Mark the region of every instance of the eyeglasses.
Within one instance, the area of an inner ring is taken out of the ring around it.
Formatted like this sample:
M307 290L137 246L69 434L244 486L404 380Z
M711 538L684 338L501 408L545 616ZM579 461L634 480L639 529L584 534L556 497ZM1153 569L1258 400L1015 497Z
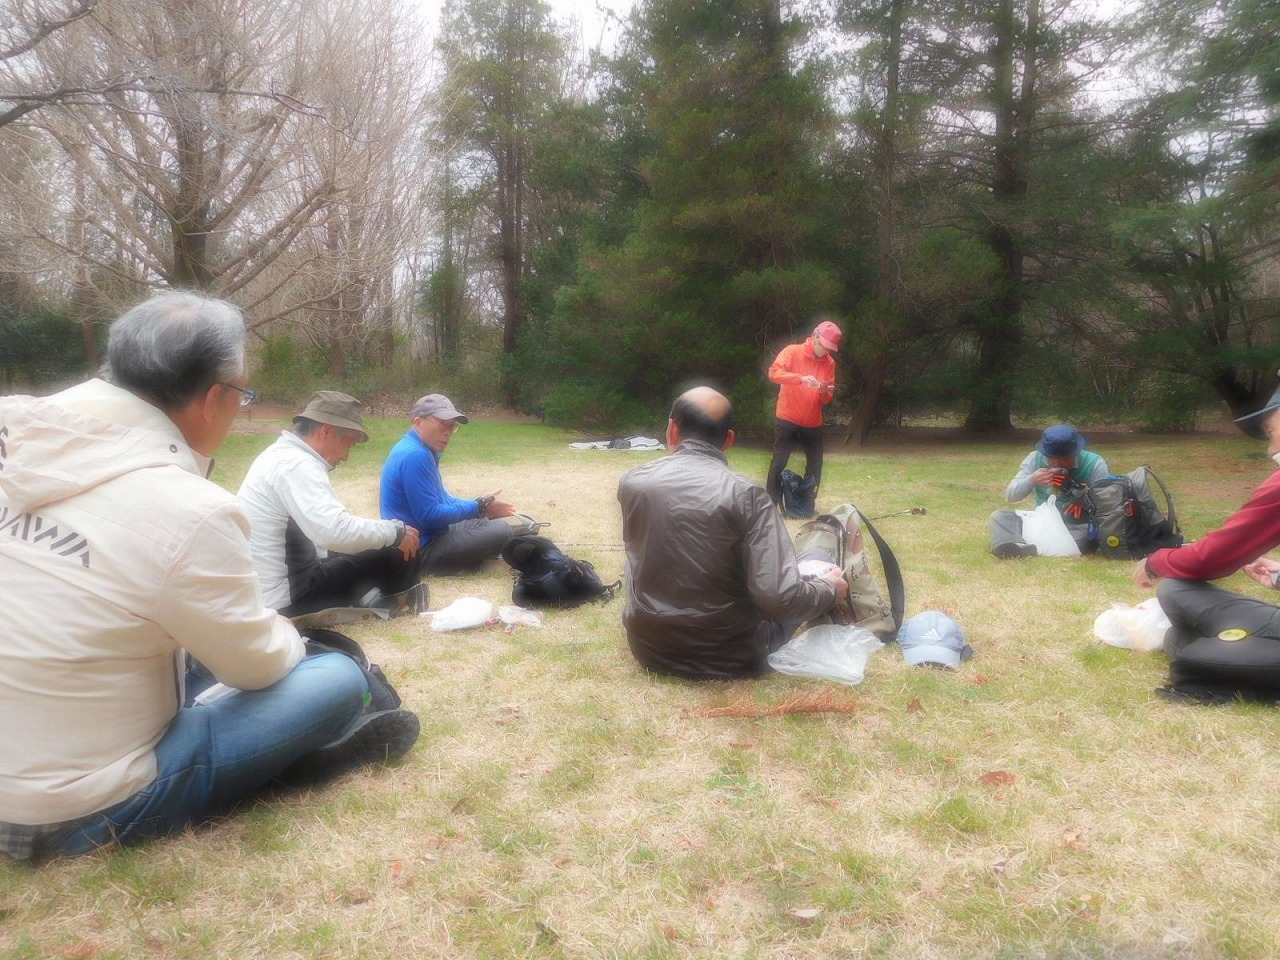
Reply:
M239 392L242 395L239 400L239 405L241 408L248 407L258 398L258 394L253 390L230 383L223 383L222 385Z
M450 433L456 432L459 428L460 424L457 420L448 420L431 415L430 419Z

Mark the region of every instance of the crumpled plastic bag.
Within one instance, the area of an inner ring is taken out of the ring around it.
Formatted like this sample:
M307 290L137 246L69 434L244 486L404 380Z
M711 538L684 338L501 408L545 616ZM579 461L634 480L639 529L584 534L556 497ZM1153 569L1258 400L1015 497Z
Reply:
M438 612L421 614L431 617L431 628L436 631L449 631L473 628L487 623L493 616L493 606L491 602L478 597L460 597Z
M541 611L533 610L515 605L503 605L498 608L498 618L509 627L524 625L539 628L544 627L544 620Z
M803 632L768 656L768 663L778 672L791 675L833 680L849 685L856 685L863 680L869 655L885 646L870 630L852 625L820 624Z
M1151 597L1134 607L1121 603L1115 603L1095 619L1094 634L1100 640L1112 646L1143 651L1162 650L1165 634L1172 624L1160 605L1157 598Z
M1022 520L1022 540L1037 547L1037 554L1041 556L1080 556L1079 546L1069 531L1056 502L1056 496L1051 495L1046 501L1030 511L1024 510L1016 511Z

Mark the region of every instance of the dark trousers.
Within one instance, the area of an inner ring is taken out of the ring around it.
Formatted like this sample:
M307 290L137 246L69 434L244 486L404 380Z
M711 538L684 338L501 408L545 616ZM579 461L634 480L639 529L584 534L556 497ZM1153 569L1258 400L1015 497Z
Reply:
M292 603L278 612L289 617L334 607L355 607L371 589L377 588L385 595L399 594L420 581L418 557L406 561L398 547L385 547L354 554L332 553L312 566L290 583Z
M775 433L773 445L773 455L766 481L766 490L775 504L782 505L781 474L786 467L792 451L797 441L801 444L805 457L805 467L804 476L812 476L820 485L823 459L823 429L821 425L814 427L803 427L782 419L775 419Z
M1243 596L1206 582L1170 579L1163 579L1158 582L1157 593L1161 607L1173 624L1166 636L1165 649L1171 656L1192 641L1202 637L1213 637L1227 629L1242 629L1251 637L1263 637L1280 642L1280 607L1251 597Z
M477 569L487 561L499 557L503 547L513 534L514 528L504 520L476 518L454 523L423 547L420 559L422 572L426 574L452 574Z

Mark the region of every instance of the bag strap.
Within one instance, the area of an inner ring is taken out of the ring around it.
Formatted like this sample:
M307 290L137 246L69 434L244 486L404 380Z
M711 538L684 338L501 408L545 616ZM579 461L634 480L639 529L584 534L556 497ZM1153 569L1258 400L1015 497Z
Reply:
M1149 466L1144 464L1141 468L1146 471L1146 476L1155 480L1165 498L1166 506L1166 517L1169 522L1171 531L1176 534L1180 533L1180 527L1177 520L1175 500L1161 479Z
M891 612L895 626L893 640L902 624L905 606L905 587L899 563L891 548L859 508L854 505L854 509L864 527L868 530L878 549L882 568L890 596ZM841 552L843 554L843 537L842 541Z

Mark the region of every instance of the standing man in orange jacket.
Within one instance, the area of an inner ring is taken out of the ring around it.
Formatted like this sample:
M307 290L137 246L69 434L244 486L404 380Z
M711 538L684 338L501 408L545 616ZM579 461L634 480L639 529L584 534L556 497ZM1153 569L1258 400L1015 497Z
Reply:
M805 475L820 483L823 457L822 409L834 396L835 372L834 353L838 352L842 336L840 328L830 319L822 319L804 341L784 347L769 368L768 379L781 387L777 400L773 455L765 487L775 504L782 506L781 476L797 440L802 445L805 456Z

